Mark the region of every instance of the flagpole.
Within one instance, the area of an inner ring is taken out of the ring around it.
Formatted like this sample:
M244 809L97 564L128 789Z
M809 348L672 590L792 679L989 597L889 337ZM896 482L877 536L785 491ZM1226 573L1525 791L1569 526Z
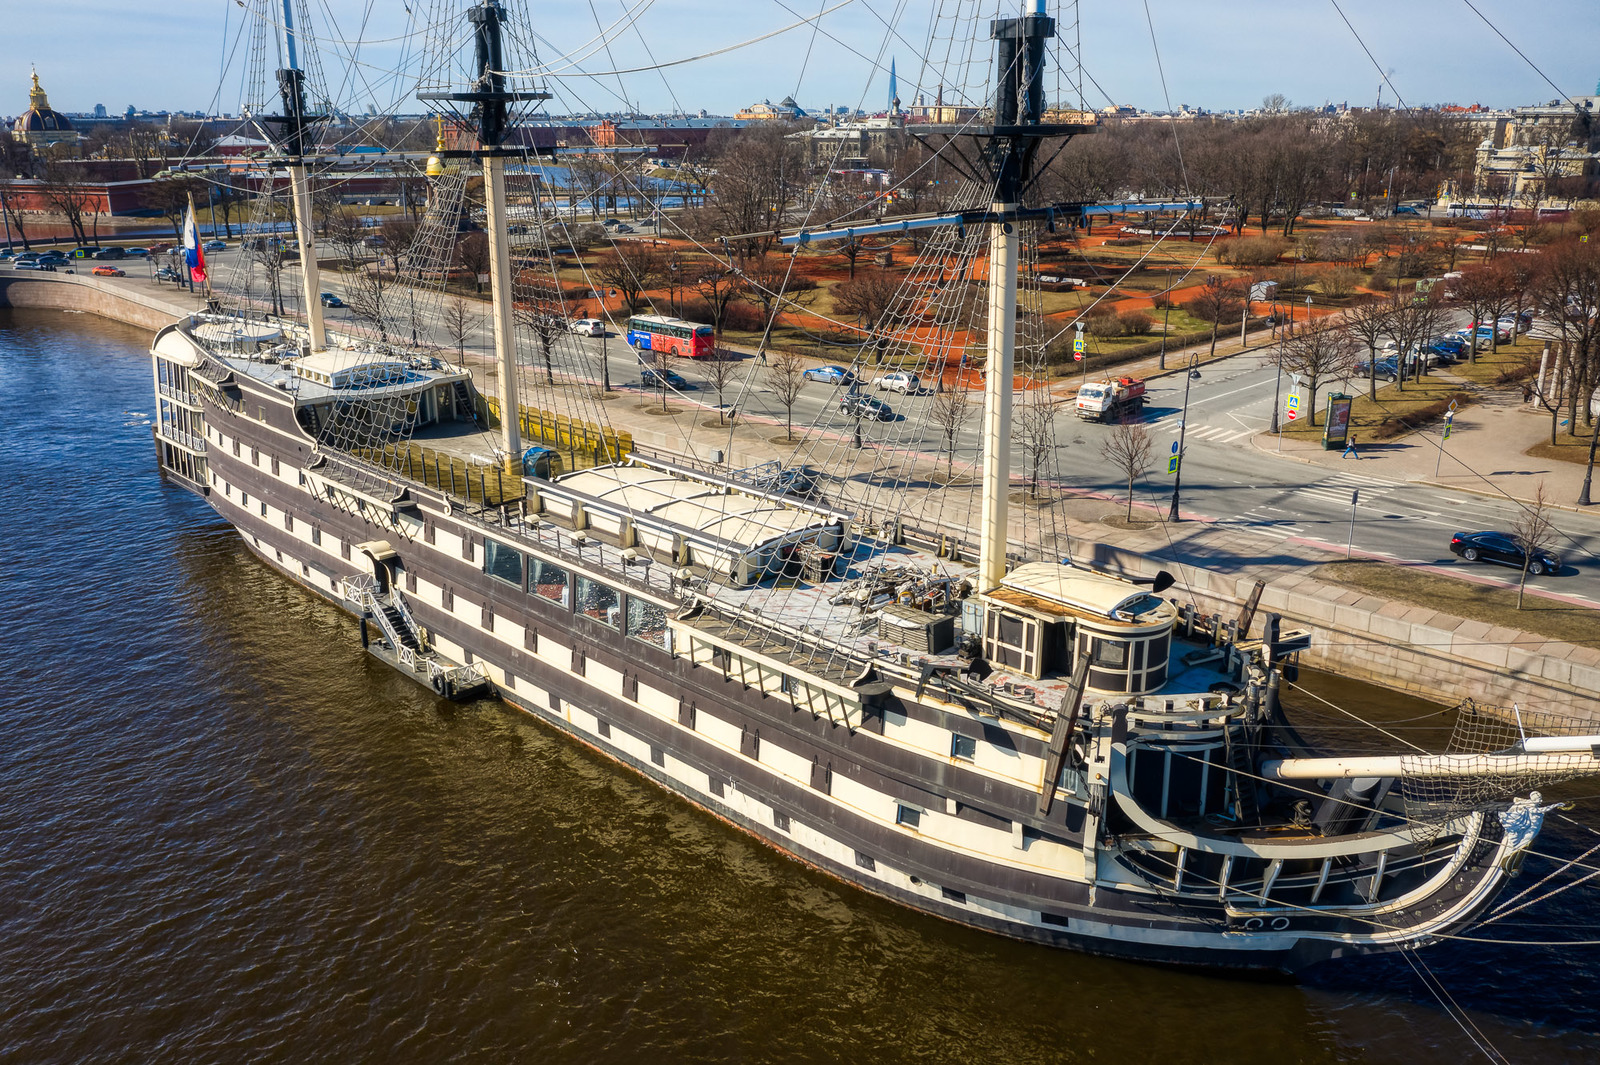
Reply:
M186 247L189 239L194 240L197 253L201 245L193 195L192 191L187 194L188 204L188 223L186 229ZM206 270L203 275L203 283L205 287L205 294L208 306L212 296L210 280L210 271ZM193 276L193 269L189 264L189 256L185 255L185 260L189 273L192 292Z

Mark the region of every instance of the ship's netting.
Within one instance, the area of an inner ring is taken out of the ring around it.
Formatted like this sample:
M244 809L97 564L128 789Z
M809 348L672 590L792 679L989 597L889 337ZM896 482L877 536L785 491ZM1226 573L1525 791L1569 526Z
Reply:
M1402 757L1401 791L1413 833L1420 843L1431 842L1447 823L1473 811L1508 807L1512 799L1591 771L1596 760L1588 749L1567 753L1522 753L1525 738L1584 736L1595 733L1595 722L1575 715L1482 705L1467 700L1457 710L1457 719L1444 754L1455 759L1451 775L1428 775L1426 771L1436 756L1421 754Z

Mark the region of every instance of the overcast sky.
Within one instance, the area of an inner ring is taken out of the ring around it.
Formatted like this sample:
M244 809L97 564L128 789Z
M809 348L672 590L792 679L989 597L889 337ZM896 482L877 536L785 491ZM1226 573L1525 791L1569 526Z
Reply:
M54 108L67 111L123 108L238 111L243 48L235 45L244 10L233 0L0 0L0 115L25 109L29 66L36 65ZM889 60L896 62L902 99L911 103L919 75L933 94L938 74L923 75L931 9L958 7L955 0L853 0L823 18L759 43L660 71L596 78L554 77L552 110L621 110L626 100L652 112L681 109L726 114L760 99L793 95L803 106L858 105L882 110L887 98ZM1373 104L1381 76L1330 0L1230 0L1226 3L1149 0L1171 102L1214 110L1255 107L1268 93L1282 93L1296 105ZM690 58L779 30L842 0L592 0L527 0L509 0L533 12L540 63L566 72L621 70ZM1340 5L1406 103L1479 103L1499 107L1548 101L1558 93L1460 0L1341 0ZM312 0L316 33L326 41L358 37L371 42L352 66L346 46L325 44L322 55L335 99L350 110L421 109L388 70L401 64L404 35L412 28L401 0L371 0L364 33L358 33L369 0ZM1566 95L1595 93L1600 71L1595 0L1474 0L1477 5ZM1081 29L1089 106L1114 102L1159 110L1165 102L1142 4L1126 0L1083 0ZM608 50L596 40L600 24L622 23ZM437 0L403 0L420 13ZM954 95L955 72L947 74L947 97ZM990 46L980 41L977 54L987 62ZM942 58L950 48L941 40L933 50Z

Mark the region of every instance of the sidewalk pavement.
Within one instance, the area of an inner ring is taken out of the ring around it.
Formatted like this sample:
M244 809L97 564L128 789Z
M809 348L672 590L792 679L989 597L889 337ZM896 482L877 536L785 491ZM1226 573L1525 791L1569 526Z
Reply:
M1456 413L1450 439L1441 441L1442 422L1390 440L1367 442L1357 431L1356 459L1338 450L1323 450L1320 442L1284 437L1282 455L1328 468L1347 469L1358 464L1363 474L1396 481L1422 484L1531 503L1539 484L1544 484L1547 505L1564 510L1600 513L1600 506L1584 508L1576 505L1586 468L1580 464L1528 455L1527 450L1549 439L1550 417L1548 411L1520 401L1520 393L1513 388L1492 388L1465 381L1439 369L1434 374L1454 379L1477 399ZM1280 444L1275 434L1263 433L1251 439L1256 450L1277 453ZM1600 498L1599 483L1591 491Z

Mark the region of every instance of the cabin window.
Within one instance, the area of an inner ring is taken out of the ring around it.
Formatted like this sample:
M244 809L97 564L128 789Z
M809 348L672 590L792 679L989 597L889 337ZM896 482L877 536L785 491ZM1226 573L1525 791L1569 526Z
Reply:
M993 664L1032 676L1038 676L1039 623L1032 619L991 608L986 612L984 649L985 657Z
M1128 664L1128 646L1126 642L1096 638L1093 642L1093 650L1092 665L1114 668L1126 668Z
M567 607L570 603L569 576L565 569L550 562L535 558L529 558L529 578L528 589L530 593Z
M520 551L487 538L485 538L484 572L494 578L513 585L519 589L523 588L523 556Z
M615 589L580 575L577 581L577 612L614 628L619 627L620 611L619 594Z
M904 827L915 830L920 826L921 811L911 806L900 804L897 809L896 823Z
M957 734L952 736L951 751L951 757L959 760L971 762L975 760L977 739Z
M629 596L627 602L626 623L628 636L658 646L666 646L667 618L666 608L634 596Z

